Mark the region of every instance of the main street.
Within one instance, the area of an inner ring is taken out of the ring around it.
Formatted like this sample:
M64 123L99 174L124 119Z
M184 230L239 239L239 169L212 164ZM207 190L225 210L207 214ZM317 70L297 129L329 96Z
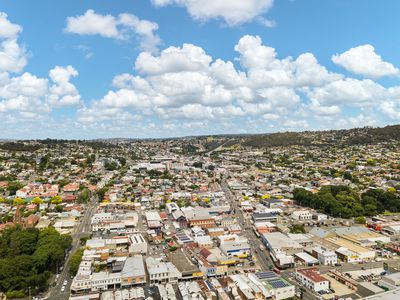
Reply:
M97 198L93 196L88 204L87 204L85 212L78 225L75 229L72 235L72 247L70 253L67 257L65 261L64 266L60 274L55 286L49 289L47 299L52 300L65 300L69 299L70 292L70 288L72 281L70 277L69 270L69 264L72 254L78 250L80 246L80 239L90 233L91 233L91 219L96 209L97 205ZM64 284L65 287L63 292L62 289ZM67 282L66 286L63 281Z
M271 269L274 264L273 264L272 260L265 250L260 248L261 242L259 238L257 237L252 229L252 225L249 221L249 219L244 216L242 210L238 207L236 198L230 190L226 181L226 177L224 176L221 182L221 188L225 194L226 197L231 203L235 213L235 215L238 219L240 224L244 230L245 235L249 241L250 245L252 245L254 249L253 254L255 256L262 271L266 271Z

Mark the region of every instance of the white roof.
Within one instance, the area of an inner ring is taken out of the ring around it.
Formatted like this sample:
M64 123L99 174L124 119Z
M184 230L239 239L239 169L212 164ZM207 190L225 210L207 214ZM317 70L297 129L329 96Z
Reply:
M318 263L319 261L315 258L307 253L303 252L299 252L301 253L296 253L295 255L307 263Z

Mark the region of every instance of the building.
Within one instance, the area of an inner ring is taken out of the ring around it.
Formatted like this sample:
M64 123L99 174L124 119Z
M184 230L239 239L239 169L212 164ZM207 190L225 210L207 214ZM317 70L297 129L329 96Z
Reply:
M329 289L330 285L329 281L325 278L320 275L316 268L307 268L309 269L305 269L297 270L295 274L296 279L304 286L315 292L327 290Z
M387 275L383 276L380 282L380 283L384 283L382 284L391 288L394 287L399 287L400 285L400 272L396 272L398 273L394 273ZM389 285L389 286L387 285L388 283Z
M309 254L305 252L299 252L301 253L296 253L295 256L296 261L298 261L306 265L307 266L312 266L317 265L319 264L319 260Z
M141 234L137 233L138 234L133 234L129 236L129 252L131 253L135 253L146 254L148 250L148 245L146 241Z
M295 296L295 286L291 284L284 279L279 276L275 273L271 271L261 272L253 274L249 274L249 278L253 278L254 275L263 285L268 292L267 298L273 298L277 300L289 299Z
M176 283L180 279L181 275L177 268L170 262L162 262L161 259L157 259L149 256L146 260L146 264L149 278L149 284L170 283Z
M126 258L122 260L123 264L121 271L112 273L104 271L92 273L90 260L83 258L79 268L78 273L74 278L71 285L71 291L75 293L92 291L93 292L104 291L113 289L130 287L132 286L145 284L147 282L145 269L143 259L141 255L135 255L135 256Z
M223 235L218 237L218 238L220 242L220 246L219 247L223 253L229 257L235 256L238 257L246 257L251 254L251 248L246 237L240 236L239 236L235 234L231 235Z
M317 246L312 249L312 253L314 257L315 257L319 260L320 264L325 265L335 265L337 262L337 254L333 251L328 249L321 246Z
M299 211L294 211L291 216L292 218L293 219L299 221L305 221L312 220L312 214L307 210L303 210Z
M286 235L279 232L272 232L270 233L266 233L262 234L262 240L264 244L270 252L271 256L276 263L282 268L289 267L294 267L294 258L292 255L296 253L303 252L303 247L297 242L291 239Z

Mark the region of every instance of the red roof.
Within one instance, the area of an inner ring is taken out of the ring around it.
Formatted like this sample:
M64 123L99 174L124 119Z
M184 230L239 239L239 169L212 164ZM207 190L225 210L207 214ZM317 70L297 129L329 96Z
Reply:
M168 218L166 213L164 212L160 212L159 215L161 219L167 219Z
M207 248L203 248L200 252L200 254L202 257L207 258L211 253Z
M309 279L314 282L320 282L327 281L327 279L321 276L316 269L317 268L311 268L307 269L303 269L299 270L296 271Z

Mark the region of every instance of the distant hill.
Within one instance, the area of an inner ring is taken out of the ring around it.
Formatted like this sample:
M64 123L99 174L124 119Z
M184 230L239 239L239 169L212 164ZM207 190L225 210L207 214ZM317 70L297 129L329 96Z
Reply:
M236 146L240 146L260 148L282 146L292 146L296 145L313 146L346 145L373 144L395 140L400 141L400 125L385 126L387 127L377 128L367 127L342 130L316 131L292 132L282 132L263 134L232 134L210 135L155 139L135 139L119 138L87 140L58 140L54 139L36 140L0 140L0 149L12 151L34 151L46 147L52 147L56 145L61 145L69 143L76 143L88 146L94 149L115 148L120 148L124 144L139 142L162 142L175 141L180 143L186 152L195 153L211 152L219 147L228 148Z
M253 135L241 138L242 139L236 141L244 146L259 147L284 146L299 145L312 146L310 145L321 146L334 144L345 145L372 144L394 140L400 141L400 125L394 125L381 128L373 128L369 127L344 130L318 131L292 132L286 132L267 134Z

